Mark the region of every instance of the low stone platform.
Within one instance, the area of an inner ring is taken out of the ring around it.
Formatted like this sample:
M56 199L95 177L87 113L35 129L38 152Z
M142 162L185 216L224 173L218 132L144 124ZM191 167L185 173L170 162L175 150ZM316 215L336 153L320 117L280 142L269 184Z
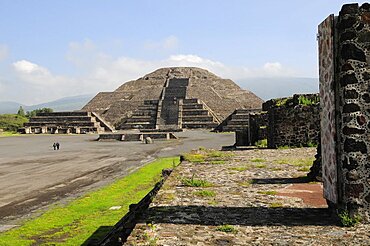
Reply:
M165 132L148 132L146 133L123 133L103 134L99 134L98 142L99 141L115 140L120 141L142 141L148 137L152 139L160 140L164 140L177 139L177 138L173 133Z
M331 215L322 197L322 187L320 183L313 183L304 178L315 154L315 148L298 148L294 149L277 149L273 150L253 149L242 151L230 151L210 153L205 159L201 150L193 156L193 162L185 161L173 171L147 211L139 220L125 245L370 245L370 225L359 225L349 228L341 227L337 218ZM191 179L207 181L208 187L190 187L185 184ZM231 152L232 156L224 155Z

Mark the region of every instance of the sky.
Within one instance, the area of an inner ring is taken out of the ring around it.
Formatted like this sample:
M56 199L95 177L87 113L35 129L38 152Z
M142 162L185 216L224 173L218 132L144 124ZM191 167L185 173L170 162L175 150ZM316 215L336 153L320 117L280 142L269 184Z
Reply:
M224 78L229 78L235 81L251 78L270 77L301 77L318 78L317 43L316 39L317 25L330 14L338 14L345 1L329 0L286 0L282 1L270 0L261 1L239 0L126 0L71 0L67 1L47 0L0 0L0 101L14 101L29 105L54 100L62 97L94 93L101 91L112 91L124 82L138 78L161 67L178 66L194 66L204 68Z

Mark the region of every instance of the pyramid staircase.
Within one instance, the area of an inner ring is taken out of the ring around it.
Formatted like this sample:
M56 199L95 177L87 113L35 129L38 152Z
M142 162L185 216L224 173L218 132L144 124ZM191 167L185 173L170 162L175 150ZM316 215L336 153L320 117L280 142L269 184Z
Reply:
M233 113L226 118L222 123L215 127L214 132L229 132L238 131L246 129L248 129L250 125L250 114L253 113L257 113L261 111L257 109L236 109Z
M120 129L133 129L172 130L178 130L184 128L194 129L199 128L214 128L221 122L212 111L205 103L198 99L186 99L187 86L189 85L189 78L168 78L162 91L160 100L145 100L143 104L121 125Z
M75 112L58 112L40 113L35 116L30 118L30 121L24 124L24 132L27 133L86 133L91 132L96 133L100 133L109 131L111 132L115 129L110 126L107 122L103 121L98 115L92 112L77 111Z

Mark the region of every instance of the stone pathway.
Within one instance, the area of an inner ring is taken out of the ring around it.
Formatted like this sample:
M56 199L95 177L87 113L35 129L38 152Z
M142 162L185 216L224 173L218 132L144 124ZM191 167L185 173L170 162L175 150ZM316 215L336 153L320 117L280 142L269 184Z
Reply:
M194 162L185 161L175 169L147 211L142 217L127 241L125 245L370 245L370 225L363 225L347 228L339 226L339 222L329 214L325 202L322 198L322 188L320 183L309 183L304 177L313 160L316 148L298 148L272 150L256 149L231 152L211 152L206 150L195 152L188 158ZM202 184L206 187L191 187L189 184ZM232 152L232 156L227 155Z

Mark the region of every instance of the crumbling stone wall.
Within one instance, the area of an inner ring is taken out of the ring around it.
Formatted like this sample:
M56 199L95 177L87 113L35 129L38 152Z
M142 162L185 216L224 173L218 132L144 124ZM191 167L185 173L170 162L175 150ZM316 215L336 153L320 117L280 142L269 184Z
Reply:
M297 94L290 98L273 99L268 101L263 104L263 110L268 112L268 121L267 132L268 148L276 148L280 146L291 146L295 147L315 145L318 144L318 137L320 121L319 112L320 108L319 103L319 98L317 94L303 94L301 95Z

